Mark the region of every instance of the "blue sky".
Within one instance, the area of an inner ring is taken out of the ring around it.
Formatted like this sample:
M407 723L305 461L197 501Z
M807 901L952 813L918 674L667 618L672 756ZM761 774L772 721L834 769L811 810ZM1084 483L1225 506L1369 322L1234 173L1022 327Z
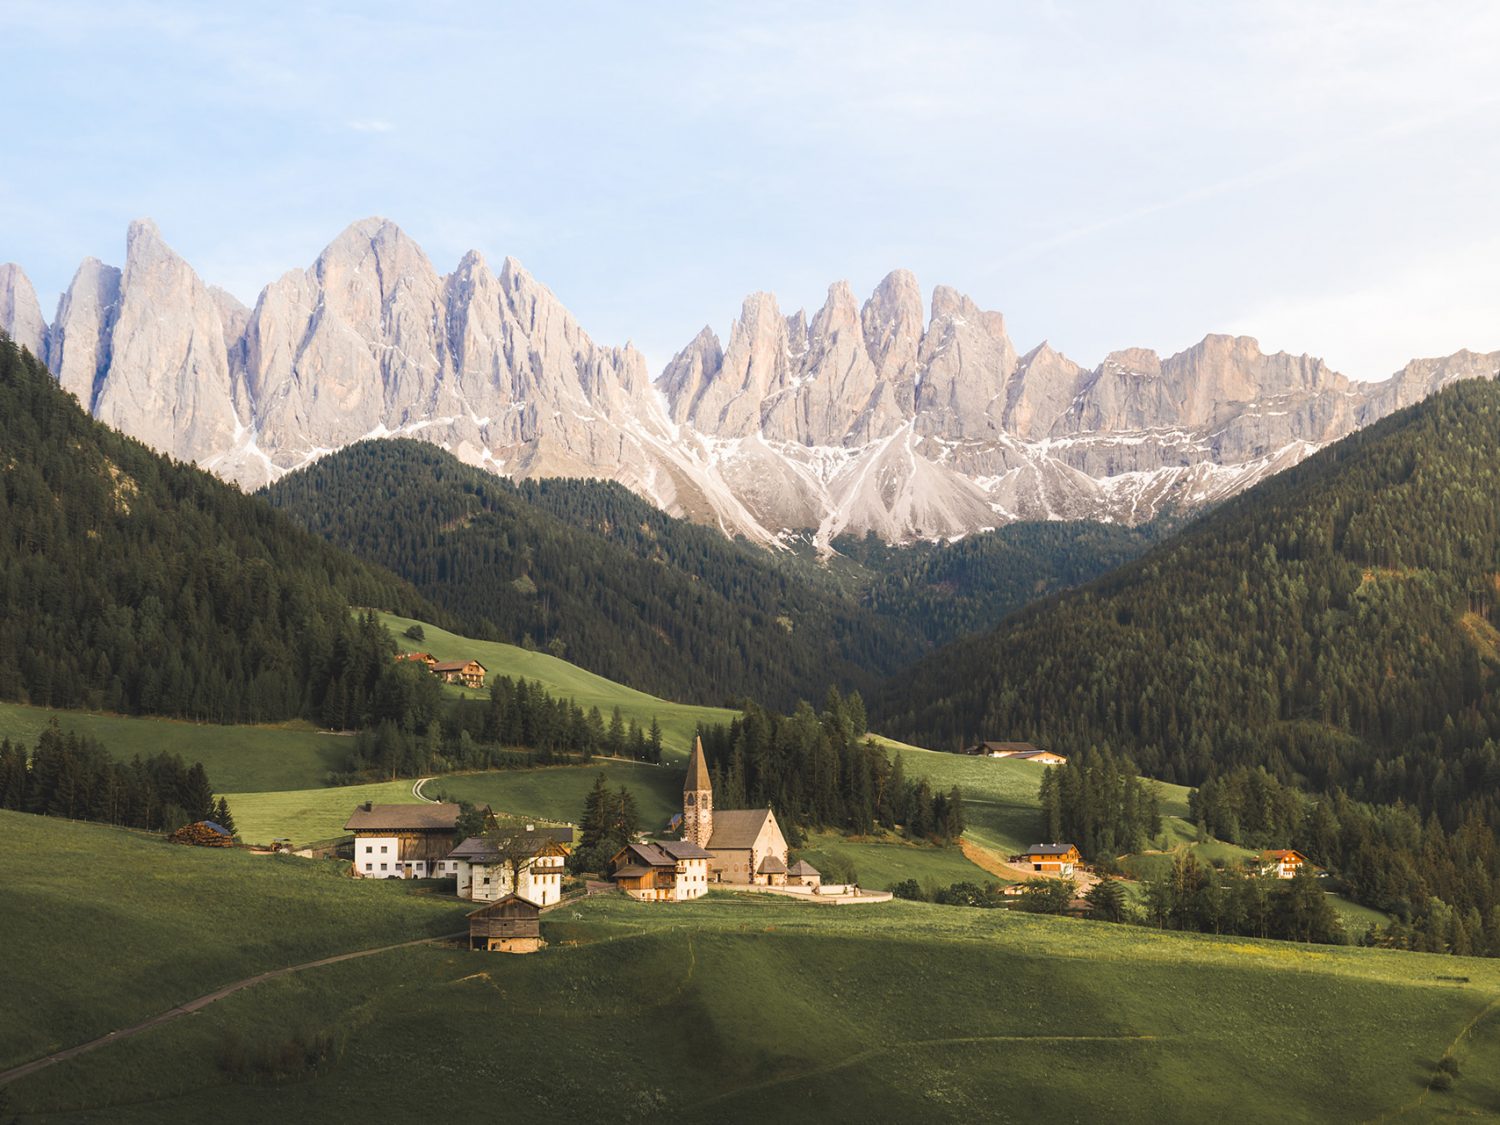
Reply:
M1020 348L1045 339L1087 365L1120 346L1181 350L1211 330L1255 334L1268 350L1312 351L1355 378L1383 378L1411 356L1500 347L1500 79L1500 6L1487 3L881 4L381 4L240 4L3 0L0 33L11 108L0 181L0 258L24 265L48 315L83 255L120 262L127 221L148 214L202 275L248 302L281 271L307 265L348 222L375 213L395 219L446 273L467 249L520 258L602 342L636 341L657 368L706 322L724 334L746 292L773 290L786 310L821 304L828 282L847 277L861 295L898 265L1004 312Z

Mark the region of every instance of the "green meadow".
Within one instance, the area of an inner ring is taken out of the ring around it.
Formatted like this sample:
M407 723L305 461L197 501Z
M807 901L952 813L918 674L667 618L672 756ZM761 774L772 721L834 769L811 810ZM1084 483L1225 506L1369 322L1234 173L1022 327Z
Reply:
M271 980L183 1018L20 1079L5 1089L22 1120L115 1122L329 1120L429 1120L458 1106L492 1106L537 1121L656 1120L884 1122L899 1121L1342 1122L1488 1116L1500 1109L1500 964L1490 961L1165 933L1072 920L898 902L868 907L829 907L719 892L691 904L640 904L612 894L565 906L543 918L548 949L524 958L425 944ZM151 1016L202 992L264 968L451 930L463 906L406 884L339 879L326 865L171 847L129 832L0 814L0 845L60 859L0 885L8 957L0 959L0 1065L10 1065ZM280 1061L260 1075L232 1065L234 1057ZM1433 1087L1445 1055L1458 1073L1447 1090ZM327 1047L312 1057L287 1045L317 1040ZM99 883L120 889L100 906Z

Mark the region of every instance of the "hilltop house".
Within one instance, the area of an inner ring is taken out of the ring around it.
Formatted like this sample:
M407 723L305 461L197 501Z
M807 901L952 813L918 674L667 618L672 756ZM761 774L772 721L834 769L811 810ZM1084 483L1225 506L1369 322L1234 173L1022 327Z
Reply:
M430 671L448 683L460 684L465 687L477 689L483 687L487 669L478 661L471 659L463 660L435 662L429 665Z
M1281 879L1292 879L1307 862L1307 858L1301 853L1293 849L1263 851L1257 858L1260 874L1274 876Z
M1057 765L1066 763L1066 757L1049 750L1043 750L1028 742L1013 742L983 741L964 748L961 752L967 755L984 756L1000 759L1007 758L1034 762L1049 765Z
M501 830L498 835L470 837L451 850L437 865L436 875L453 875L456 879L456 894L476 901L495 901L514 894L545 908L560 900L566 861L574 835L571 828L540 828L529 824L508 834ZM519 870L519 886L512 886L512 864L508 853L531 857Z
M516 953L529 953L540 949L544 943L540 937L539 904L512 893L497 901L478 908L468 914L470 949Z
M1082 863L1081 855L1076 847L1070 843L1032 844L1023 855L1012 857L1012 862L1030 866L1032 871L1040 875L1062 878L1071 878L1077 865Z
M395 657L396 662L417 662L422 664L430 671L437 662L435 657L428 653L422 652L412 652L410 653L398 653Z
M642 901L683 901L701 897L707 890L710 853L693 843L684 841L665 841L625 845L609 862L609 873L614 882L632 897Z

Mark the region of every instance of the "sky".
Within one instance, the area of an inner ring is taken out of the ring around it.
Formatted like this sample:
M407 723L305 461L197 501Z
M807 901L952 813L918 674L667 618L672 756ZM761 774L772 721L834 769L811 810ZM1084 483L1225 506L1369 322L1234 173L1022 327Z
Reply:
M559 296L598 342L637 344L657 370L706 323L724 336L748 292L773 291L785 312L817 308L835 279L866 295L890 269L911 268L925 290L946 283L1001 312L1022 351L1044 340L1086 366L1132 345L1175 353L1214 331L1255 335L1266 351L1312 352L1355 379L1384 378L1412 357L1500 347L1500 79L1500 6L1489 2L1017 3L381 3L173 3L144 0L0 0L0 51L12 103L0 167L0 258L24 266L48 316L83 256L121 263L127 222L148 215L201 276L252 305L261 287L291 268L305 268L348 223L372 214L394 219L445 273L472 247L495 263L512 254Z

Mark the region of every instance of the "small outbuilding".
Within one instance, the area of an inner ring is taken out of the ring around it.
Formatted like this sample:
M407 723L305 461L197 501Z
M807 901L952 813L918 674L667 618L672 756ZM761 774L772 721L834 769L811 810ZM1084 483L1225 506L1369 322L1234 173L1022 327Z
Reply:
M798 859L789 869L787 875L787 883L791 886L800 886L817 888L821 886L821 873L807 861Z
M540 906L515 894L511 894L500 900L483 906L468 914L470 950L515 953L529 953L537 951L544 945L540 933Z

